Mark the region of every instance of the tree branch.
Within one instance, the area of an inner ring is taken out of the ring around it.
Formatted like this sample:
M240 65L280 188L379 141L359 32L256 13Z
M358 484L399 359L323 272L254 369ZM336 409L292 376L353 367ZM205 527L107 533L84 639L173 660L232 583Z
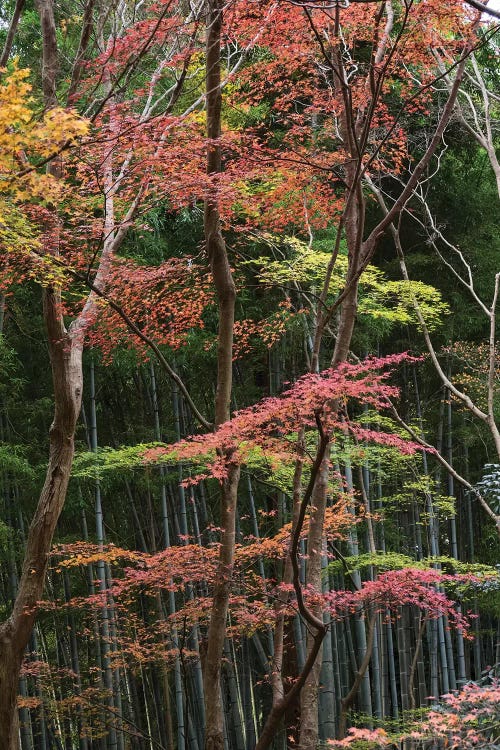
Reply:
M159 363L171 379L175 381L186 400L194 416L203 428L208 431L212 431L214 427L212 423L205 419L194 403L184 383L178 374L172 368L153 339L143 332L116 301L92 282L87 275L78 272L68 267L63 261L58 258L51 258L51 262L55 263L74 279L83 283L97 296L105 300L110 307L118 314L134 334L153 351L157 358ZM41 254L32 251L36 256L39 261Z
M25 4L25 0L17 0L15 8L7 34L3 50L0 59L0 67L4 67L6 65L9 58L13 43L18 24Z

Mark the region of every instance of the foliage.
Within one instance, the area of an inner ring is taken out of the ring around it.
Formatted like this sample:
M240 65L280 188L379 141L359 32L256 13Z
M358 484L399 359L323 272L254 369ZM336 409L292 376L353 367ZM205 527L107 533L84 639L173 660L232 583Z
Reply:
M20 482L33 481L34 477L34 471L25 457L26 450L26 446L0 443L0 462L4 471L10 474Z
M329 563L328 570L332 572L339 572L343 569L350 572L364 570L373 566L379 571L403 570L408 567L425 570L438 567L451 574L470 575L474 576L474 585L480 585L481 579L486 583L491 580L493 582L497 579L498 573L497 569L491 566L478 563L466 563L445 556L427 557L420 560L415 560L401 553L378 551L374 553L366 553L354 556L346 556L341 560L337 560Z
M500 514L500 466L497 464L486 464L483 471L484 471L482 479L476 484L477 489L487 497L496 513Z
M390 325L417 324L414 303L416 299L430 331L438 326L449 311L448 305L442 301L440 293L433 287L420 281L388 280L376 266L368 265L362 276L359 301L359 314ZM287 252L288 257L284 260L270 262L267 257L259 257L249 262L260 269L258 275L259 281L267 286L276 285L291 287L296 286L305 291L311 291L321 286L332 253L322 246L327 244L323 242L318 250L295 237L278 238L271 234L264 234L259 238L266 244ZM348 263L347 250L341 242L342 251L337 258L329 288L329 294L335 297L341 292L344 286ZM331 237L330 244L335 243L335 238Z
M463 750L473 750L479 746L488 750L494 750L498 745L500 726L500 695L498 683L494 681L492 685L481 686L471 683L458 692L442 696L442 703L431 707L425 718L425 726L417 726L407 734L402 736L389 735L382 729L371 730L355 728L349 729L349 736L343 740L330 741L329 745L333 748L349 747L366 750L398 747L405 741L413 741L417 747L426 747L429 742L443 741L446 747Z
M145 463L197 459L201 456L213 456L208 473L196 476L196 482L210 475L220 480L224 478L229 464L236 461L244 464L249 451L256 445L265 451L271 464L275 461L286 460L295 455L295 442L289 437L302 428L316 428L318 418L324 430L331 432L334 428L351 434L358 440L371 440L377 443L396 447L403 453L412 454L421 447L396 435L369 429L353 422L347 422L344 415L349 401L355 400L380 408L386 407L388 398L397 396L398 390L385 382L396 365L411 358L404 354L381 358L369 358L359 365L343 364L317 375L311 374L301 377L280 397L270 397L253 406L236 413L232 420L220 426L215 432L200 436L196 436L167 448L154 448L144 452Z

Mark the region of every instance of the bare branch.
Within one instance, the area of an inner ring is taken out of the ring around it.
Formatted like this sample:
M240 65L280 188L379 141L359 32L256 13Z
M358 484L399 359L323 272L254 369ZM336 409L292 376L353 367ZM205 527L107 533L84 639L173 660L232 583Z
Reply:
M450 391L457 398L478 418L484 422L489 423L488 414L480 409L471 399L467 394L459 390L451 381L442 368L434 348L426 322L416 298L412 295L412 301L425 341L428 350L435 368L442 382ZM390 221L389 225L395 244L403 277L406 282L410 281L405 261L403 249L401 243L399 232L394 224ZM371 179L367 177L367 181L374 193L386 217L391 213L386 204L380 190L376 187Z

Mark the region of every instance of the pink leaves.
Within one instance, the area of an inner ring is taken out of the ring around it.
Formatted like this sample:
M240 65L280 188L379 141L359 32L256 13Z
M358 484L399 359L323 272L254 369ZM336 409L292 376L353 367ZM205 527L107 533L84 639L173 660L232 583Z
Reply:
M493 747L500 723L500 683L496 681L491 685L484 687L473 684L467 685L459 692L442 696L443 701L439 709L430 711L425 718L425 723L414 724L404 735L389 735L382 729L371 730L355 727L351 728L347 737L342 740L329 741L329 747L334 748L358 747L358 741L370 743L367 747L393 748L404 744L407 739L421 741L422 747L435 746L436 741L442 741L445 747L458 750L475 750L479 747Z
M397 397L398 389L387 382L394 368L403 361L416 361L404 353L381 358L370 358L359 364L345 363L318 374L307 374L300 378L279 397L269 397L250 407L236 412L232 420L225 423L215 432L186 439L172 446L147 451L142 458L148 463L160 461L163 455L166 460L203 461L208 467L196 480L210 476L222 481L226 475L228 463L222 452L232 449L230 461L245 463L259 450L272 463L296 458L296 447L293 435L303 427L316 429L318 417L324 430L331 432L334 441L334 430L344 435L348 432L358 441L369 441L395 448L405 454L413 453L421 447L394 434L372 430L350 421L346 409L351 403L368 404L377 409L386 408L389 399Z
M447 583L466 584L478 579L470 575L447 575L436 569L407 568L402 570L397 570L381 573L375 581L365 581L359 591L331 591L324 596L332 618L344 618L348 612L353 612L369 608L382 613L388 609L395 613L401 606L412 606L422 611L426 618L435 619L443 615L447 617L451 627L461 630L466 638L469 622L467 617L456 611L454 601L437 588Z
M341 748L350 747L354 742L362 741L370 744L371 747L387 747L390 741L386 732L380 728L373 730L363 728L353 727L349 729L349 736L342 740L329 740L328 743L329 747L334 748Z
M462 750L471 750L480 746L485 746L492 741L500 725L500 685L499 681L494 681L490 686L482 687L472 683L467 685L459 692L443 696L443 704L440 710L431 710L427 717L427 725L423 728L419 728L413 735L422 740L438 738L447 739L449 748L456 748Z
M208 278L193 265L190 258L172 258L158 266L143 266L129 259L115 258L108 269L107 290L110 297L119 303L126 314L148 335L158 344L176 349L183 345L189 332L194 328L203 328L202 314L211 300ZM118 346L134 347L145 356L148 348L135 338L131 338L128 327L121 317L110 307L103 303L100 309L99 325L89 332L90 344L99 346L105 360L109 360Z

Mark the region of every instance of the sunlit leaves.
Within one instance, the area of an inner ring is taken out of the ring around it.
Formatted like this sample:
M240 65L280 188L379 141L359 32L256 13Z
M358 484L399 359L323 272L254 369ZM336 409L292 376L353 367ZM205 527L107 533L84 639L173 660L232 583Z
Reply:
M375 266L369 265L364 272L360 284L358 310L360 315L391 324L418 324L415 312L415 303L417 303L430 331L441 323L444 315L448 314L448 305L442 300L440 292L433 287L420 281L390 280ZM332 254L323 250L315 250L296 237L279 238L265 233L261 238L265 243L286 252L287 256L284 260L269 261L266 257L257 258L250 263L259 267L259 280L266 285L284 285L288 288L295 286L306 291L321 287ZM336 295L344 288L348 264L347 252L341 242L341 252L336 260L330 284L330 295Z
M41 231L35 220L35 213L43 206L61 200L67 186L63 180L47 172L45 166L50 157L58 157L59 152L88 133L88 123L73 111L56 107L38 116L35 100L31 97L30 70L19 68L15 62L9 71L0 71L0 252L2 256L2 268L0 272L0 290L7 290L14 282L18 283L30 276L35 275L46 283L51 283L56 280L58 270L47 268L43 259L34 266L29 262L33 253L40 250ZM28 212L26 204L36 204Z
M87 134L88 130L88 122L77 115L74 111L56 107L45 112L41 118L37 117L35 103L31 96L30 71L14 66L12 70L3 74L0 85L0 194L9 195L18 200L29 200L35 197L42 202L55 199L60 195L61 187L58 180L52 179L50 175L36 171L37 161L56 154L64 146Z

